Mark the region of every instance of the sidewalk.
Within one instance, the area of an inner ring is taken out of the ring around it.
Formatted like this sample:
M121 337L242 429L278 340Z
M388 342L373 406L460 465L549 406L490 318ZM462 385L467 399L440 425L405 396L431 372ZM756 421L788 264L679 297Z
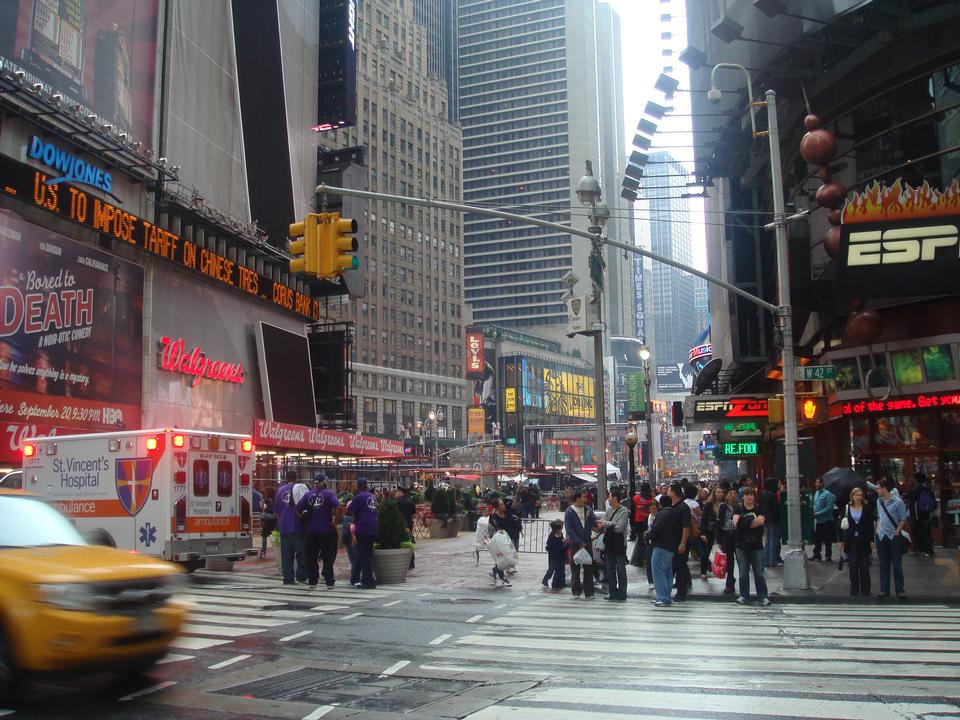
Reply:
M490 581L491 557L485 549L481 549L478 566L474 548L474 533L463 531L455 539L418 539L415 552L416 567L408 573L407 582L412 585L448 590L467 589L503 593L550 593L540 583L547 566L547 554L521 553L517 574L510 576L513 588L494 587ZM837 569L839 546L835 546L835 559L832 563L816 562L807 563L811 589L807 591L784 591L782 587L783 567L764 569L770 595L774 602L804 603L815 602L844 602L854 603L877 602L876 594L879 590L879 574L876 561L871 568L872 598L849 596L849 576L846 566L842 572ZM960 560L956 549L938 548L934 558L909 555L903 558L906 592L911 601L960 603ZM699 561L691 561L692 588L688 596L690 600L733 602L736 596L723 594L725 582L709 575L707 580L699 579ZM261 573L279 578L275 549L270 546L266 560L246 560L236 565L237 571ZM645 569L628 566L628 592L631 597L654 598L654 592L648 588ZM342 548L336 563L337 582L346 582L349 578L349 563ZM547 519L560 516L559 512L541 516ZM898 604L893 598L886 603Z

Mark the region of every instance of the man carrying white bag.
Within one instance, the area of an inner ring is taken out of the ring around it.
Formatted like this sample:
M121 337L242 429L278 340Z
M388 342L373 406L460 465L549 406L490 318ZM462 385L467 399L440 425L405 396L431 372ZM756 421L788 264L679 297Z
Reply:
M506 517L506 509L502 500L497 500L495 511L489 516L487 529L481 537L481 527L478 522L477 537L482 538L493 558L495 564L490 573L491 581L494 585L509 586L513 585L506 579L506 571L512 569L517 565L518 559L517 550L509 536L503 528L503 522Z

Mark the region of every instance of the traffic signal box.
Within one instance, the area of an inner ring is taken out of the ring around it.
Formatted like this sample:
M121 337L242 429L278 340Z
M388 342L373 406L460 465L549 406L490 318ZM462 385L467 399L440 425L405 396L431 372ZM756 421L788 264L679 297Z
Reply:
M826 422L828 418L828 408L826 398L818 396L798 395L796 401L798 422L802 425L812 425ZM784 419L783 396L775 396L768 399L768 420L771 425L783 425Z
M290 242L289 251L292 257L289 266L291 272L309 275L317 278L334 279L344 270L359 268L359 259L355 254L358 249L358 240L350 235L357 232L358 226L354 219L340 217L339 213L309 213L303 221L289 225Z

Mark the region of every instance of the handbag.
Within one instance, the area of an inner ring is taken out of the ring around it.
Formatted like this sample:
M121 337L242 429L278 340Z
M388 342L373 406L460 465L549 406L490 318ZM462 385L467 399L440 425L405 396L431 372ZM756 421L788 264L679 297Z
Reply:
M900 535L903 539L908 549L911 544L912 546L912 539L909 533L905 530L901 530ZM896 524L893 519L882 500L878 500L878 504L884 512L891 523L896 527Z
M840 529L844 531L849 530L849 505L846 512L840 523Z
M713 553L712 562L712 571L715 578L724 579L727 573L727 555L715 546Z
M586 565L593 565L593 557L586 547L581 547L573 556L573 562L581 566Z

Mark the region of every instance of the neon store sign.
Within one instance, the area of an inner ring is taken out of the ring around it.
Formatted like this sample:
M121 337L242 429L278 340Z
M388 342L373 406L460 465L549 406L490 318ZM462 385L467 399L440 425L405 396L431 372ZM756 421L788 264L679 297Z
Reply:
M870 400L846 402L841 405L841 414L845 416L854 416L901 411L921 410L945 407L960 407L960 393L955 392L940 394L926 394L909 397L880 400Z
M193 377L191 386L195 387L205 378L230 383L243 384L244 380L242 363L231 363L219 360L210 360L198 345L188 352L183 337L175 340L165 336L160 339L161 348L159 362L160 369Z

